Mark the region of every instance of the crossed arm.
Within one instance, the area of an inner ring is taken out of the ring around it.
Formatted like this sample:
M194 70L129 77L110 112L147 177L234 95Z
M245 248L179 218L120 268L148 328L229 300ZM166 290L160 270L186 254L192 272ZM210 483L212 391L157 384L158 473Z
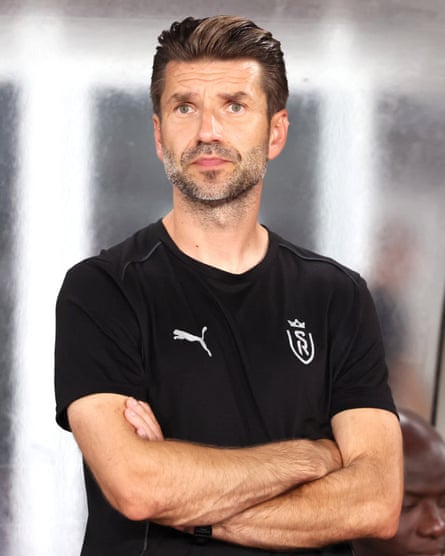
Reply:
M69 405L68 416L71 428L87 462L109 502L130 519L147 519L184 530L197 525L212 524L214 536L222 540L255 547L283 550L300 547L313 547L356 537L372 536L389 537L396 531L402 494L402 456L400 431L396 416L383 410L363 409L346 411L335 416L332 423L336 442L295 440L239 449L209 447L164 439L160 428L148 405L113 394L98 394L82 398Z
M260 504L216 525L213 529L217 538L259 548L285 550L294 547L315 547L359 537L376 537L387 538L396 534L403 490L401 444L394 415L380 410L350 410L334 417L333 422L334 433L344 458L344 464L342 468L317 480L300 486L264 503Z

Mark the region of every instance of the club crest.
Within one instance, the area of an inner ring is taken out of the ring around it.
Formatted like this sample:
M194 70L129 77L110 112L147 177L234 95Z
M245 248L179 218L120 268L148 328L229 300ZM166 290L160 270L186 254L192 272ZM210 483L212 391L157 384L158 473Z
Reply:
M306 326L305 322L300 321L296 318L295 320L288 320L289 327L286 331L290 347L295 356L299 359L299 361L305 365L311 364L315 354L315 348L312 334L306 331Z

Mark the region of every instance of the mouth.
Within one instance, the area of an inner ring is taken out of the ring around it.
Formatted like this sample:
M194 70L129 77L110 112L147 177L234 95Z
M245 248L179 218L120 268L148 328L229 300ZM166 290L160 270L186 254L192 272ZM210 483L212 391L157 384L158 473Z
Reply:
M198 167L207 169L209 168L214 169L223 166L223 165L232 162L226 159L218 157L202 157L195 159L192 164L196 165Z

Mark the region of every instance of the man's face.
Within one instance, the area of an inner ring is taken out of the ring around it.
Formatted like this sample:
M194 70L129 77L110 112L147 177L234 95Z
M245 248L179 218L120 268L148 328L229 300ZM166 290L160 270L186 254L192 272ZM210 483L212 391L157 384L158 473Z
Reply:
M368 541L368 546L375 546L375 554L389 556L442 556L445 552L445 446L437 441L432 450L423 450L416 453L406 454L405 461L405 494L398 532L393 539L385 541Z
M287 131L287 116L284 110L274 115L270 123L267 117L267 99L261 85L261 67L256 61L250 60L217 61L213 59L193 62L171 62L167 65L165 85L161 98L161 118L154 116L155 135L157 154L164 163L167 175L177 190L190 200L199 203L217 206L241 197L262 181L268 160L278 155L284 145L276 147L277 124Z

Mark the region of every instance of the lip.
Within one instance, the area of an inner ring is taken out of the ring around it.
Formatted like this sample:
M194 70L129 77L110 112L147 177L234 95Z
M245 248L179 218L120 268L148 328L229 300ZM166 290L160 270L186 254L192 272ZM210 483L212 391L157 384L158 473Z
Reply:
M201 167L209 168L213 168L221 166L229 162L231 162L226 159L225 159L218 157L201 157L197 159L192 163L194 164Z

